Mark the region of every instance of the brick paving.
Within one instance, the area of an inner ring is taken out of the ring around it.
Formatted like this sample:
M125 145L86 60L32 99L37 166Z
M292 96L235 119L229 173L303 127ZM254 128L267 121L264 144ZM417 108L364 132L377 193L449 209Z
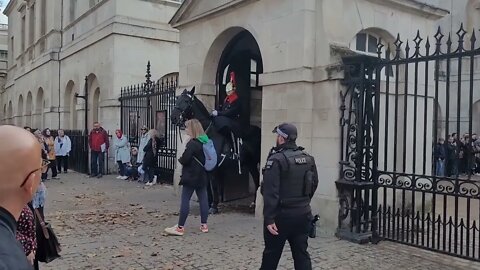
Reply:
M263 246L261 222L243 208L231 208L226 205L222 214L209 217L210 234L200 234L199 227L198 205L192 201L192 215L187 221L186 233L183 238L163 235L163 228L177 224L179 199L174 194L173 187L160 185L147 189L138 184L114 179L113 175L99 179L89 179L74 172L63 176L61 180L48 180L48 203L46 213L63 246L62 257L47 265L41 265L41 269L124 269L128 270L141 269L160 269L164 270L183 269L240 269L250 270L259 268ZM319 237L310 240L310 248L314 269L445 269L480 269L480 263L465 260L385 241L377 245L359 245L340 240L322 231ZM293 262L287 245L278 269L293 269Z

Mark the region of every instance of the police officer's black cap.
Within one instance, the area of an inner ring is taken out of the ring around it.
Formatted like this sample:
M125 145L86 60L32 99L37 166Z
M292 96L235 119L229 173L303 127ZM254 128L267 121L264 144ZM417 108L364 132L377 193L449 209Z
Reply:
M292 124L288 123L283 123L278 126L277 126L273 129L272 133L275 133L284 138L288 140L296 140L297 136L298 135L296 126Z

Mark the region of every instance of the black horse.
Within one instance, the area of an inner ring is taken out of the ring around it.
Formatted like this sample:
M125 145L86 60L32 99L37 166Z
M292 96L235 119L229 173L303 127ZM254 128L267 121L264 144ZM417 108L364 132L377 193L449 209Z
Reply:
M218 165L214 171L209 175L210 181L210 195L209 193L210 213L214 214L218 212L218 207L220 191L223 190L223 186L224 182L222 178L226 170L238 172L235 162L222 162L223 158L221 155L224 151L220 149L224 144L227 139L216 130L210 114L203 104L195 95L195 87L190 91L185 89L177 99L175 106L171 114L171 119L172 123L178 126L183 126L186 121L194 118L199 120L207 134L214 144L218 155ZM254 181L256 189L258 189L260 176L258 166L260 162L261 148L261 128L251 125L244 129L243 143L240 150L241 164L248 169Z

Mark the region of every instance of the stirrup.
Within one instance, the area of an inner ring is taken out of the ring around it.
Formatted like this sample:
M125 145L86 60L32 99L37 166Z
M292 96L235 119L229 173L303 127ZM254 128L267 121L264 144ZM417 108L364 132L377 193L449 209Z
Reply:
M226 158L226 155L224 154L222 154L220 155L221 159L217 166L218 167L220 167L222 165Z
M235 138L235 137L232 131L231 132L231 136L233 144L234 150L234 159L237 159L238 169L239 175L243 174L242 173L241 167L240 150L240 138Z

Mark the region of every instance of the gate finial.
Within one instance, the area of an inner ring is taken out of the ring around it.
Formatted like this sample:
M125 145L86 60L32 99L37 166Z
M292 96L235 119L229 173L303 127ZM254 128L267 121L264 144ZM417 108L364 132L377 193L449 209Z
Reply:
M147 64L147 69L145 77L146 79L146 84L149 85L153 82L149 79L151 79L151 65L149 60Z

